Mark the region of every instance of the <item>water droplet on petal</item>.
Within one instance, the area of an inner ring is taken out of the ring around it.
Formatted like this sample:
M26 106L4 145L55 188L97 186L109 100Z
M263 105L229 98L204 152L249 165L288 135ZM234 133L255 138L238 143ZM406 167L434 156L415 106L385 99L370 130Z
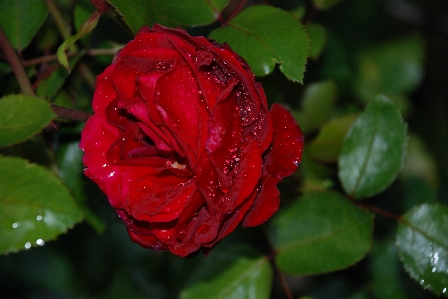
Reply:
M140 192L148 192L153 189L153 183L149 181L145 180L137 182L136 186L136 190Z

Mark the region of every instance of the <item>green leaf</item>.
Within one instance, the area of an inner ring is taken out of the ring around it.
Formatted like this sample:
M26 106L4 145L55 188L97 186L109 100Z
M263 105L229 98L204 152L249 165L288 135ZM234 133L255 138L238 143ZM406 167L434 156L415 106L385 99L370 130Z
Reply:
M7 0L2 0L0 3L0 26L5 32L7 36L14 48L20 51L27 47L37 32L44 21L47 14L47 8L44 1L39 1Z
M396 237L396 244L398 248L400 257L407 272L426 289L430 290L436 294L448 297L448 210L448 206L440 204L423 204L412 209L402 216L402 220L399 225Z
M325 47L327 42L327 32L324 26L321 25L317 23L312 23L306 26L306 30L308 33L310 41L310 58L317 60L321 54Z
M278 253L276 262L280 269L286 273L294 275L311 275L343 269L361 260L369 250L371 245L373 228L373 215L356 207L341 195L337 193L327 192L320 192L306 195L300 198L291 206L280 211L271 222L270 235L273 244Z
M172 0L168 1L164 0L137 0L133 1L123 0L108 0L117 10L123 17L124 21L128 24L132 32L136 33L142 26L147 25L151 26L156 23L171 27L181 26L183 27L209 24L215 21L219 18L221 12L230 0Z
M210 298L217 299L228 299L232 298L237 299L243 298L254 299L266 299L270 298L272 279L272 269L267 257L251 257L243 256L241 252L227 252L223 250L218 250L211 253L196 271L192 273L193 283L187 288L181 292L180 299L192 299L200 298L206 299Z
M372 290L376 298L385 299L405 299L407 298L401 278L401 267L397 255L397 250L392 241L388 241L386 242L379 242L375 244L369 256L370 275L372 276L371 285Z
M82 212L86 220L98 233L102 233L105 228L105 223L100 220L96 214L91 211L87 204L87 197L85 193L85 180L86 178L83 173L83 166L82 159L83 153L79 147L79 141L61 144L58 150L58 173L65 185L70 191L74 198L79 208Z
M379 93L390 95L399 98L401 93L411 92L418 86L423 77L423 70L424 46L422 39L418 36L411 36L388 42L384 42L377 46L371 46L360 54L358 60L358 74L356 77L355 88L361 98L367 101L372 99Z
M272 73L276 63L280 63L280 69L291 81L302 82L304 72L309 49L309 41L306 33L300 22L288 12L271 6L260 5L247 8L230 21L227 26L216 29L212 31L209 37L221 43L226 42L240 55L247 61L255 75L262 76Z
M0 156L0 236L0 253L13 252L33 246L41 246L46 242L54 239L60 234L64 233L75 224L81 220L82 216L67 190L53 174L41 166L29 163L21 158Z
M0 147L18 143L26 139L31 137L39 132L48 125L55 116L48 102L42 99L25 95L9 95L0 99Z
M316 130L324 123L330 119L334 110L338 93L337 87L334 81L330 80L317 82L307 85L305 89L302 101L302 108L297 118L303 132L306 133Z
M356 198L365 198L376 194L382 191L393 182L401 168L405 157L407 144L406 125L403 120L401 115L391 100L384 96L380 96L373 102L372 102L353 124L348 133L339 160L339 177L346 192Z
M338 118L333 119L329 122L323 125L317 137L311 141L308 147L309 152L314 159L328 163L332 163L336 162L342 150L344 139L350 127L356 119L357 115L353 114L349 114Z

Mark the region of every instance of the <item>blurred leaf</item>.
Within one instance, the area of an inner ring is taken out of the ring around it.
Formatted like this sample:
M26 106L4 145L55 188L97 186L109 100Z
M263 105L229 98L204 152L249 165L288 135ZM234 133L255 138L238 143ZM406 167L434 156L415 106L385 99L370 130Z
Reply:
M86 221L99 233L103 232L105 228L105 223L103 222L91 211L86 202L87 196L86 198L84 187L84 179L82 158L83 154L78 145L80 141L74 141L76 142L65 143L60 146L58 152L58 173L60 177L73 196L80 210L82 211Z
M310 41L310 58L317 60L321 54L325 47L327 42L327 32L324 26L321 25L317 23L312 23L308 25L307 24L306 28Z
M392 183L396 177L402 166L406 152L407 141L406 126L399 112L389 98L380 95L375 101L371 103L352 125L347 135L339 160L339 177L342 183L344 189L348 194L357 198L365 198L376 194L382 191Z
M45 167L48 169L52 169L54 165L54 154L48 146L47 142L41 133L34 136L25 140L25 141L6 147L0 148L0 155L9 156L14 156L23 158L31 163L35 163Z
M9 95L0 99L0 147L18 143L36 134L48 125L55 116L48 102L42 99L31 96L23 95Z
M303 132L306 133L316 130L324 123L330 119L333 113L336 104L337 94L338 92L336 84L331 80L327 80L325 81L317 82L307 85L305 89L302 101L302 108L297 117L299 123Z
M400 176L400 177L404 179L413 178L419 177L430 185L434 187L438 186L439 184L438 170L435 159L430 154L427 148L422 139L410 133L408 145L407 153Z
M191 0L187 1L181 0L135 0L131 2L127 0L108 0L108 2L115 6L118 12L122 15L124 20L135 34L142 26L146 25L151 26L156 23L171 27L181 26L183 27L209 24L219 19L220 13L229 2L229 0Z
M40 97L50 99L54 97L62 86L69 75L69 72L62 66L53 66L57 68L46 78L40 81L38 85L36 90L36 94Z
M358 115L350 114L337 118L333 119L329 122L323 125L317 137L311 141L308 148L310 153L313 158L324 162L331 163L336 162L342 150L344 139L350 127L356 119Z
M81 220L82 216L67 190L55 176L43 167L35 164L29 164L24 159L0 156L0 234L0 253L13 252L33 246L41 246L47 241L53 240L60 234L64 233L75 224Z
M400 277L401 269L397 255L396 248L392 242L378 242L373 248L369 256L370 271L372 278L371 286L376 298L383 299L407 299Z
M285 76L293 81L302 82L306 61L308 55L309 41L306 33L300 22L296 19L288 12L271 6L257 5L246 9L230 20L227 26L215 29L211 33L209 37L221 43L226 42L240 55L247 61L255 75L262 76L272 73L276 63L280 63L280 69Z
M310 148L309 146L305 146L302 157L300 170L304 179L303 183L301 186L301 193L308 193L320 191L325 191L333 186L333 182L330 178L334 177L334 173L333 169L317 161L311 157Z
M313 0L314 5L319 9L325 10L330 8L339 3L342 0Z
M27 47L37 32L44 21L47 14L47 8L44 1L39 1L7 0L2 0L0 3L0 26L5 32L14 48L20 51Z
M398 248L400 257L407 272L426 289L430 290L436 294L448 297L448 206L439 204L423 204L412 209L402 216L396 236L396 244Z
M306 195L298 199L293 205L280 211L271 222L270 234L273 245L278 253L276 262L280 269L286 273L294 275L309 275L329 272L346 268L362 259L370 248L372 240L373 224L373 215L356 207L340 194L329 192L321 192Z
M215 249L198 270L192 274L193 283L187 288L181 292L179 299L201 298L205 299L210 298L223 298L221 299L240 298L257 299L270 298L272 279L272 269L267 257L248 257L235 250L231 252Z
M373 99L379 92L388 95L399 98L401 93L406 93L411 91L418 87L423 76L424 45L422 39L418 36L411 36L404 38L395 40L388 42L384 42L377 46L370 47L360 54L358 61L358 76L356 76L355 87L360 97L367 101Z
M97 25L102 12L95 10L85 22L81 26L78 32L73 36L63 42L60 46L57 51L58 60L66 69L70 70L70 66L66 52L67 49L78 40L91 32Z

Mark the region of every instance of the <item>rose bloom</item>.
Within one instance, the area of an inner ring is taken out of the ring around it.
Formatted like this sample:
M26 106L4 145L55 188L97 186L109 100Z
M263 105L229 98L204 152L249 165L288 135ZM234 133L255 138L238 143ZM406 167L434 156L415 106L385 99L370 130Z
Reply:
M241 223L243 227L257 226L269 219L279 208L279 192L276 186L283 178L293 173L301 159L303 144L303 135L292 115L280 105L274 103L269 110L266 97L260 83L255 82L254 76L246 62L226 45L222 45L202 37L193 37L181 29L172 29L156 25L152 28L143 27L137 34L115 57L112 64L98 78L93 100L94 114L87 122L81 136L80 148L84 151L85 174L96 183L107 196L110 203L127 227L131 239L140 245L157 251L168 250L183 257L202 249L205 254Z

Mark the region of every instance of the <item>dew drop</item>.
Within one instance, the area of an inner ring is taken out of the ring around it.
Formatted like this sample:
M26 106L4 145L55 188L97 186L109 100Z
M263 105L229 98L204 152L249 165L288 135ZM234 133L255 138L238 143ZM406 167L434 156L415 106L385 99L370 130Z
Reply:
M198 233L200 234L204 234L208 232L210 228L210 226L209 225L204 223L204 224L201 225L198 229Z
M36 218L37 221L41 221L43 219L42 215L38 215Z
M447 288L443 288L442 293L446 293Z
M94 143L95 147L100 147L101 146L101 142L99 141L95 141Z
M144 180L145 181L141 181L137 182L136 186L136 190L140 192L149 192L152 188L153 184L150 181Z
M25 249L27 249L31 248L31 242L26 242L25 245Z
M36 244L40 246L43 246L45 244L44 240L40 239L38 239L37 241L36 239Z
M171 241L174 237L175 232L173 229L165 230L167 229L163 229L161 230L160 230L158 234L157 234L160 241L164 242L162 243L167 243L171 242Z
M16 222L12 224L13 229L14 228L18 228L21 224L20 222Z

